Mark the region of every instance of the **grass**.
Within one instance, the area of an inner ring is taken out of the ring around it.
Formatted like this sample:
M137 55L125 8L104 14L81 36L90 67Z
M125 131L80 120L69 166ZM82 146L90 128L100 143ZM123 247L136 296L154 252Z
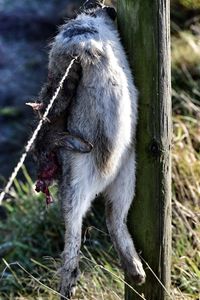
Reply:
M173 162L173 217L172 221L173 241L172 266L172 291L173 299L200 300L200 173L200 115L200 51L199 36L193 28L200 28L199 19L195 18L190 23L180 28L173 18L172 27L172 74L173 96L173 124L174 132L172 152ZM59 256L63 248L63 237L64 227L60 219L59 205L55 203L49 209L45 209L45 203L41 196L34 193L32 180L24 167L23 171L25 182L16 181L10 196L5 203L8 215L8 219L0 223L0 274L0 300L11 300L58 299L56 292L58 285L58 277L57 270L60 264ZM85 222L83 232L83 243L81 257L81 268L82 272L75 299L101 299L112 300L123 299L124 288L123 275L117 258L105 229L105 221L101 218L103 214L101 205L96 205ZM182 1L185 8L191 1Z
M6 202L6 206L9 216L8 220L4 223L0 223L0 256L4 258L0 265L2 275L0 287L0 299L32 299L57 299L56 291L58 287L58 276L57 271L60 264L59 256L63 248L63 241L64 227L59 217L60 213L58 203L55 203L45 211L45 200L33 192L33 183L24 168L24 174L26 178L26 183L15 181L15 186L13 190L11 199ZM93 226L89 226L86 221L83 232L83 244L81 258L81 264L83 271L81 275L80 282L76 295L77 299L107 299L109 300L122 299L123 291L123 276L119 266L118 260L114 259L113 251L107 233L97 229L96 225L101 228L105 228L104 222L99 218L98 213L92 211L89 218L94 219ZM17 200L15 205L12 199Z
M200 115L200 94L199 90L200 78L200 51L199 36L187 28L182 31L172 23L172 29L174 33L172 37L172 74L173 96L173 125L174 133L172 154L173 156L173 168L172 172L173 176L173 221L172 225L173 231L173 246L172 269L172 282L176 299L200 299L200 214L200 125L199 121ZM200 26L197 22L194 26Z
M193 9L200 9L200 4L199 0L180 0L180 2L179 0L180 4L184 6L184 7L192 10Z

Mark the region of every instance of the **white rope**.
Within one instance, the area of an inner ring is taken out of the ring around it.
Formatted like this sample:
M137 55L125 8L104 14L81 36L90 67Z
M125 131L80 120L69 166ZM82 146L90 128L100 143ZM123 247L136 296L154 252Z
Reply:
M9 179L9 180L6 186L0 195L0 206L5 196L9 191L13 183L13 182L22 166L34 142L37 137L38 134L42 127L42 126L46 119L49 113L49 112L53 105L57 97L63 86L63 84L69 73L74 63L77 58L73 58L75 59L72 59L64 75L61 80L55 93L51 99L49 105L48 105L44 114L42 118L38 124L31 138L28 142L25 148L25 152L22 155L18 163Z

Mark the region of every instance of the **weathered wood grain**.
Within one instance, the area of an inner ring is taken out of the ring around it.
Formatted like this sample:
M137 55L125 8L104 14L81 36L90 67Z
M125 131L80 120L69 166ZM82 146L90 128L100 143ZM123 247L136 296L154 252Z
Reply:
M169 0L118 0L118 24L122 39L124 45L128 54L130 63L133 69L135 80L140 93L139 106L139 119L137 133L137 182L136 195L133 206L129 215L129 228L134 237L137 248L141 255L148 263L156 274L170 292L171 221L171 164L170 153L171 129L170 64L170 49ZM149 300L165 300L169 298L162 287L149 270L146 270L147 274L147 280L144 286L138 287L132 284L137 291ZM142 299L128 288L126 290L126 300Z

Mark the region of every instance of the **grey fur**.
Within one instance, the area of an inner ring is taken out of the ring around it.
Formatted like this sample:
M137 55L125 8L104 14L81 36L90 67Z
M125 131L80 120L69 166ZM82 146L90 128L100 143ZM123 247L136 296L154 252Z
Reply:
M86 34L92 34L99 33L94 29L96 28L81 28L81 26L75 26L77 27L69 28L69 29L64 31L63 33L63 37L66 38L73 38L74 36Z
M60 130L65 126L70 134L74 134L93 144L94 148L91 152L86 154L70 152L63 149L59 149L59 158L62 168L59 183L59 195L66 227L65 240L65 246L63 254L63 266L61 272L61 283L60 290L63 295L70 297L72 288L76 283L78 272L79 253L81 242L81 236L82 220L96 195L103 192L107 200L107 224L112 239L121 259L122 265L129 275L138 283L143 283L145 279L145 273L127 228L126 221L128 211L134 196L135 184L135 172L136 164L135 159L134 140L137 120L137 102L138 96L124 50L120 42L118 34L112 21L104 9L98 8L82 13L62 27L53 44L50 54L49 70L52 77L50 87L56 88L57 81L64 72L72 57L77 56L80 64L73 72L72 78L76 82L68 100L66 93L70 90L69 85L58 99L53 114L60 115L67 110L67 116L63 114ZM53 130L52 124L49 129Z

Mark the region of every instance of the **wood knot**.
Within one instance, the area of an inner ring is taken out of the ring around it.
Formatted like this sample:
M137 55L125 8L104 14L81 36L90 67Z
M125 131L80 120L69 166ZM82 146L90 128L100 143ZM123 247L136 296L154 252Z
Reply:
M150 144L149 150L152 157L153 156L155 158L160 156L162 152L161 146L159 142L156 140L154 138Z

